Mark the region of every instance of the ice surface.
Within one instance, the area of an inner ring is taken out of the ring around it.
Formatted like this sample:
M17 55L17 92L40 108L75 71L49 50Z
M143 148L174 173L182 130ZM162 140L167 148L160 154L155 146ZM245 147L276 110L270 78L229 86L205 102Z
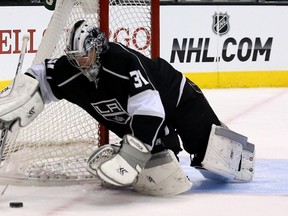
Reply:
M205 216L273 216L286 216L288 212L288 125L288 88L258 88L254 89L229 89L203 90L211 105L222 121L228 125L233 130L248 136L248 140L256 145L256 165L254 181L247 183L222 184L204 179L197 171L189 167L189 156L183 152L180 157L181 164L187 174L194 184L191 190L187 193L172 197L152 197L140 195L131 190L120 189L116 190L104 189L97 184L60 187L9 186L3 196L0 196L0 216L22 215L36 216L77 215L93 216L97 215L130 216L174 216L178 215ZM9 202L19 201L24 203L24 208L9 208ZM6 186L0 185L0 193Z

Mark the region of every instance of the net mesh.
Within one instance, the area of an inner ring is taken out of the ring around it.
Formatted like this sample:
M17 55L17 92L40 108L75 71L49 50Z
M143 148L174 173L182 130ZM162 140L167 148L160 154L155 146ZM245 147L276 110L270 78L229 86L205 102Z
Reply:
M16 132L7 139L7 144L3 150L3 155L0 167L0 179L29 180L32 182L39 184L40 182L57 184L65 182L77 183L93 179L95 178L86 171L86 163L89 156L98 148L100 136L99 135L99 123L84 111L75 105L70 103L65 100L59 102L50 104L45 106L45 110L28 126L20 130L18 137ZM151 50L151 18L150 1L141 0L137 1L130 1L128 0L120 1L109 1L109 41L120 42L141 52L146 56L150 56ZM40 62L47 58L57 58L64 54L65 44L68 29L70 29L77 20L84 19L92 21L99 26L100 16L99 0L58 0L54 12L34 60L34 63ZM111 142L116 142L118 139L114 134L110 132Z

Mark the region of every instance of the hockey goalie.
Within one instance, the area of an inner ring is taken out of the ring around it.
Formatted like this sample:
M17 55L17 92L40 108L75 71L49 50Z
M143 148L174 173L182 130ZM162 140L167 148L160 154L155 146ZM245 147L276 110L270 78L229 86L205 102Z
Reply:
M178 161L178 154L183 148L191 157L191 166L199 170L204 177L218 181L234 182L232 181L247 182L252 180L254 172L254 145L248 142L247 137L232 131L222 124L197 85L183 76L183 74L175 69L162 58L150 59L134 50L119 43L108 42L106 36L95 25L84 20L80 20L70 29L65 54L57 59L46 59L44 62L32 65L25 73L17 75L9 93L2 93L0 101L1 141L2 150L7 136L22 127L30 123L43 109L44 104L65 99L77 105L86 111L95 119L122 139L121 143L111 143L98 148L88 159L87 170L109 184L121 187L126 186L132 186L140 193L159 196L175 195L189 190L192 184L186 176Z

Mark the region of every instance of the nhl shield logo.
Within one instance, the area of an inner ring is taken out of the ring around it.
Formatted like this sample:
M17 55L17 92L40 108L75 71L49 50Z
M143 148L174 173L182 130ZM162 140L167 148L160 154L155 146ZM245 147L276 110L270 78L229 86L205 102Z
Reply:
M229 22L229 17L226 12L224 14L220 12L219 14L215 13L213 16L213 24L212 28L214 33L221 36L225 34L229 31L230 27Z

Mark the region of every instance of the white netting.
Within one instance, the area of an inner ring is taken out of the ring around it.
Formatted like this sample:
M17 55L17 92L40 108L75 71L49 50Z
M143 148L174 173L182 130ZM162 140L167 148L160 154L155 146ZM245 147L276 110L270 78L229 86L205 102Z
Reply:
M57 103L52 103L46 106L44 111L29 125L21 130L16 140L14 135L8 139L8 143L3 150L3 155L0 167L0 179L29 180L34 183L45 182L61 183L66 182L84 182L81 180L89 180L94 178L86 170L86 160L99 145L99 125L91 116L81 109L74 105L64 100ZM121 42L144 53L145 55L150 56L151 46L151 32L150 28L151 20L150 1L141 0L135 1L118 1L114 0L109 2L109 27L110 31L109 40ZM47 58L57 58L64 54L65 42L67 31L78 20L82 19L91 20L99 25L99 0L57 0L56 7L44 37L37 52L34 62L40 62ZM115 135L112 135L112 142L115 142Z

